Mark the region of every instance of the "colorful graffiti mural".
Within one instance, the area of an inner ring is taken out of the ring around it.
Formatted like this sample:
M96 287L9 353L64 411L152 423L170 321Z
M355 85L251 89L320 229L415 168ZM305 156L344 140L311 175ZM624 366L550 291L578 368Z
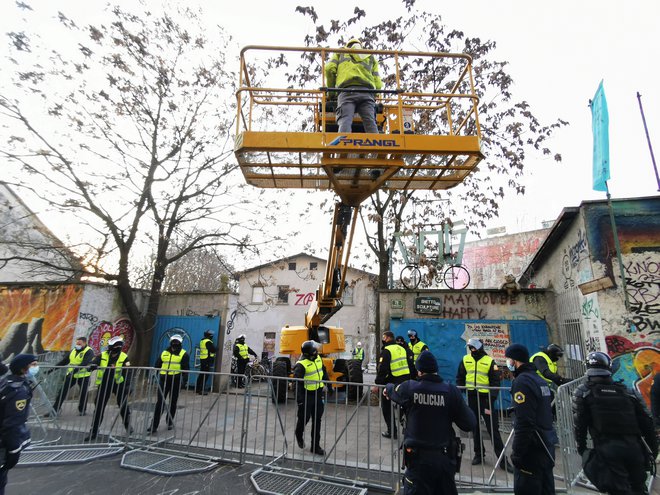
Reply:
M131 348L134 337L134 329L132 324L128 318L121 318L114 322L114 324L108 321L100 321L91 332L88 338L89 345L97 354L106 349L108 340L115 336L123 336L125 343L124 348L124 352Z
M70 349L78 317L83 291L82 286L69 285L65 286L31 288L4 288L0 290L0 349L5 359L22 352L41 353L45 351L57 351Z
M606 336L607 351L613 360L614 380L621 380L628 386L637 391L650 408L650 390L655 374L660 372L660 349L654 346L658 344L645 341L634 343L630 340L621 336Z

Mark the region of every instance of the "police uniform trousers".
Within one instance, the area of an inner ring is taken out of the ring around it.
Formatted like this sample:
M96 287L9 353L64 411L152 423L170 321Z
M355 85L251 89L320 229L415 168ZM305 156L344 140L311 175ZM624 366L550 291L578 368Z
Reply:
M548 456L543 446L538 444L533 451L529 452L525 459L526 465L521 468L514 467L514 495L555 495L555 486L553 474L554 463ZM554 459L554 447L550 447L553 457Z
M96 436L100 425L103 420L104 411L111 394L114 393L119 407L124 426L128 431L130 424L130 419L131 413L128 402L129 389L125 381L118 385L113 378L113 373L106 372L107 378L104 375L101 385L99 386L95 403L95 408L91 431L93 436Z
M182 373L172 374L159 374L158 396L151 429L155 430L158 428L162 414L166 407L165 401L169 395L171 395L169 413L167 417L167 423L168 427L172 427L177 408L178 399L181 386L182 377Z
M206 385L209 375L203 373L199 373L196 383L196 393L203 393L206 389ZM208 372L212 371L213 366L214 362L214 358L209 358L205 359L200 359L200 371L203 372Z
M304 429L310 419L312 419L311 440L312 444L312 448L320 446L321 426L321 422L324 411L323 392L323 387L314 391L305 391L302 402L298 403L297 419L295 433L297 439L304 439Z
M65 377L62 387L53 406L55 412L59 413L63 402L65 401L71 387L77 385L80 391L80 395L78 403L78 410L81 414L85 413L87 405L87 397L89 382L89 377L74 378L73 373L69 373Z
M646 457L639 439L623 436L619 438L599 438L595 443L595 452L591 452L593 457L591 466L584 465L585 473L596 486L612 495L632 494L636 495L646 494Z
M457 495L457 490L454 479L455 471L455 465L445 453L437 450L425 450L417 452L411 456L406 455L406 470L404 474L403 483L404 495Z
M496 455L499 456L503 449L503 442L499 430L499 422L497 413L493 409L493 405L488 393L481 393L471 390L467 390L468 405L474 414L477 421L477 426L473 432L474 448L474 453L475 457L483 457L485 452L481 435L481 430L480 417L483 418L487 431L491 438L493 443L493 447ZM486 408L490 410L491 414L485 414Z
M365 132L370 133L379 133L375 116L375 98L373 93L359 93L341 92L338 97L336 113L338 128L338 132L343 133L350 133L352 130L352 125L353 117L356 112L361 116ZM373 89L369 87L358 87L361 89Z

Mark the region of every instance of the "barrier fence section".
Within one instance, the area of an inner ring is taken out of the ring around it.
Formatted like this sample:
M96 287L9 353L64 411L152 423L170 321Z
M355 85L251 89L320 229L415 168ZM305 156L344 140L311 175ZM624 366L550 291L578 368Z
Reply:
M323 382L324 387L316 392L304 391L301 380L285 377L252 375L249 380L234 374L206 373L206 383L198 382L198 388L186 389L187 381L179 375L169 375L152 368L127 368L118 376L112 368L94 371L89 378L89 391L81 402L79 383L72 383L57 412L54 408L67 378L68 367L45 367L35 392L30 423L36 445L41 449L84 451L89 458L120 450L124 452L122 466L158 474L181 474L211 469L219 462L250 464L269 470L349 484L357 487L397 490L402 474L402 444L405 419L389 401L383 401L383 386L341 382ZM511 404L509 388L487 388L487 393L467 392L466 401L480 416L480 438L483 448L475 447L474 434L455 430L464 446L463 461L456 478L459 490L504 491L513 489L513 476L506 468L513 430L510 411L499 404ZM381 433L387 430L382 411L387 407L398 430L398 438L386 438ZM30 459L28 450L22 464L62 462L62 457ZM556 471L573 473L575 460L571 456L569 464L558 462ZM307 420L301 443L295 432L299 416ZM318 446L313 436L315 417L321 410ZM98 378L102 370L106 381L102 384ZM482 461L472 464L476 456Z

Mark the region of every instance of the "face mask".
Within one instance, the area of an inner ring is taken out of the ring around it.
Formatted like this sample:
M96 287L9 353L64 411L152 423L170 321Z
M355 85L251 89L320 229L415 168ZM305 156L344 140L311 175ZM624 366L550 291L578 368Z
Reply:
M115 355L119 354L121 350L122 349L116 348L111 348L109 351L110 354Z
M509 360L507 360L506 363L507 368L511 371L515 371L516 370L515 366L513 362Z
M381 341L383 346L386 346L388 343L388 341L384 340Z
M83 347L80 345L75 345L75 349L78 351L82 350Z
M33 377L36 376L39 371L39 366L37 365L35 366L33 366L28 369L28 375Z
M176 343L172 343L174 344L171 344L172 350L177 351L181 350L181 344Z

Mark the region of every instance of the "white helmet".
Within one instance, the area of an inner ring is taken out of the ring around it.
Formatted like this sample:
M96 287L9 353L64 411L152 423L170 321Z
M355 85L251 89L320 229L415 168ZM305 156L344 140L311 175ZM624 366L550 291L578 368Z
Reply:
M362 343L361 342L357 342L357 347L359 347L357 348L362 347Z
M237 338L237 340L244 339L246 338L246 335L244 334L240 334Z
M175 334L170 337L170 343L177 341L180 343L184 342L183 341L183 337L182 336L178 334Z

